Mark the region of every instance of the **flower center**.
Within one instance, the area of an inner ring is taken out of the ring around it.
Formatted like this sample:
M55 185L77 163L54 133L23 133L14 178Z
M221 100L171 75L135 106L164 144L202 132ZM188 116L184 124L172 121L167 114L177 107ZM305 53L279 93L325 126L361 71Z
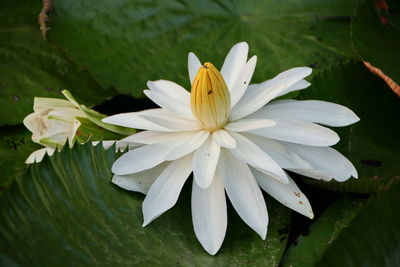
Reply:
M212 63L206 62L199 70L192 84L191 95L191 107L194 115L206 130L211 132L223 128L227 122L230 109L230 94L225 82L221 74Z

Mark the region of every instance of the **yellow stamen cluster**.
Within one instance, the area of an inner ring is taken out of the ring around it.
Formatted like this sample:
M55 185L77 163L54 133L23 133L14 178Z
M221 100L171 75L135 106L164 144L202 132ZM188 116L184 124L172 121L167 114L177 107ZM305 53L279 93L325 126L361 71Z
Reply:
M230 105L230 93L222 76L212 63L206 62L199 70L192 84L191 95L191 106L193 114L200 122L205 129L211 132L223 128L227 121L229 115Z

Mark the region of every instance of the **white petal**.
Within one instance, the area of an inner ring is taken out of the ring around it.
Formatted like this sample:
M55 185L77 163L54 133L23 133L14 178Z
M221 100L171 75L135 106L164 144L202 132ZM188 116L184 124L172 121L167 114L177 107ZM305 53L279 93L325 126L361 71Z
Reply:
M75 105L70 102L67 100L62 99L52 98L34 97L34 104L33 108L35 112L49 109L62 108L69 108L76 109Z
M131 191L139 192L144 194L148 194L147 193L150 187L161 173L165 170L169 163L165 162L150 169L140 172L134 174L124 175L113 175L112 182L122 188Z
M231 101L231 108L237 104L240 99L241 99L249 85L254 72L256 66L257 58L256 56L253 56L246 64L233 85L233 87L230 91Z
M256 179L259 186L266 192L280 202L286 206L312 219L314 216L311 206L306 196L302 193L293 180L289 176L289 184L283 184L254 169L252 169L253 174Z
M115 115L102 119L103 122L116 125L133 128L147 130L169 132L176 131L187 131L196 130L201 128L200 124L195 121L177 117L175 114L165 109L159 108L161 109L154 109L146 110L138 112L127 113L123 113Z
M211 255L215 255L221 246L225 236L227 225L227 212L224 188L221 178L217 175L213 178L213 183L206 189L199 187L193 179L191 206L192 206L192 217L194 229L197 238L205 250Z
M27 164L31 164L41 162L46 154L47 154L50 156L54 155L55 149L53 148L46 147L46 148L39 149L31 153L28 157L25 162Z
M250 226L253 230L259 234L262 239L266 238L268 222L268 215L265 202L261 191L248 166L231 155L228 151L224 150L221 155L221 160L217 172L223 179L225 189L232 204L239 215L246 224Z
M289 167L288 171L289 170L296 173L301 175L306 176L309 178L317 179L318 180L322 180L328 182L332 180L332 177L326 172L314 169L313 168L309 169L290 169Z
M112 167L112 173L119 175L124 175L139 172L153 167L161 163L169 158L171 158L170 153L176 149L179 151L180 148L188 153L190 153L185 146L186 143L191 141L197 134L196 132L183 132L179 133L176 133L176 135L169 139L165 141L158 143L150 145L146 145L130 151L124 154L119 158L115 161Z
M279 118L305 121L318 123L331 126L347 126L360 120L353 111L344 106L328 102L315 100L295 101L297 100L279 100L270 103L251 115L252 118L265 118L272 119Z
M104 141L92 141L92 145L95 146L96 146L100 143L101 143L104 149L107 150L113 145L117 142L114 140L106 140Z
M277 141L270 139L262 137L249 134L242 134L256 144L276 162L281 168L288 169L312 169L311 165L299 156L284 145Z
M44 116L48 114L49 111L48 110L44 110L44 111L32 113L28 115L24 118L23 123L26 128L33 133L41 133L46 127L46 125L44 125L43 120ZM36 142L39 140L32 140Z
M52 117L56 120L59 120L72 122L75 118L76 117L86 117L86 115L80 110L76 108L57 108L52 110L48 113L48 117Z
M256 111L266 104L272 99L276 97L281 93L300 80L307 76L311 74L311 69L307 67L301 67L297 68L294 68L281 73L272 79L259 84L254 85L250 85L247 89L244 95L241 99L237 104L231 111L230 116L230 120L234 120L242 118Z
M156 81L148 81L147 84L148 88L153 91L164 95L167 97L175 100L182 105L190 105L190 93L184 88L178 84L174 82L166 80L158 80Z
M68 137L68 142L70 147L72 148L74 144L75 140L75 136L78 130L81 125L81 122L77 119L75 119L71 130Z
M192 152L200 147L207 139L210 134L208 131L199 131L196 133L192 133L192 136L182 140L182 144L176 147L166 154L165 159L169 161L177 159L186 155Z
M190 82L192 84L194 79L197 74L198 71L202 65L200 61L194 53L190 52L188 55L188 66Z
M224 128L229 131L242 132L253 130L261 128L270 127L275 126L276 124L273 120L265 119L240 119L240 120L229 122Z
M235 140L227 131L223 130L218 130L213 132L212 136L214 140L219 146L231 149L236 147L236 142Z
M172 132L168 132L146 131L142 131L140 132L139 132L124 138L119 141L122 142L138 144L154 144L170 140L179 138L179 135L181 138L185 138L189 136L194 136L200 131Z
M139 115L143 113L143 111L141 112L135 112L123 113L110 116L103 119L102 118L102 122L110 124L122 126L132 128L147 130L158 131L170 131L168 128L158 125L147 120L139 116ZM151 110L146 110L145 112L157 113L157 112L161 113L165 110L163 109L155 109Z
M241 42L234 45L231 49L226 57L221 69L221 73L225 81L227 86L230 91L234 90L233 87L239 75L242 71L245 66L247 59L249 46L246 42Z
M207 140L195 151L193 158L193 170L194 178L197 184L202 188L207 188L212 183L219 158L221 149L219 145L216 144L210 135Z
M280 166L267 154L259 147L254 143L242 135L232 132L231 135L235 139L237 144L236 148L230 150L236 157L242 161L247 163L253 167L261 169L269 174L281 182L285 183L289 182L286 174Z
M253 134L273 139L312 146L330 146L336 144L340 139L336 133L330 129L313 123L300 121L296 120L282 119L275 119L277 124L273 127L259 129L248 131Z
M284 143L284 145L305 160L318 171L329 176L329 177L341 182L347 180L352 176L356 178L358 177L357 171L351 162L345 157L340 153L334 149L329 147L312 147L299 145L288 143ZM327 179L327 176L322 176L321 179ZM293 170L294 172L298 172L297 170Z
M300 80L276 96L277 97L288 94L289 93L300 90L304 89L310 86L312 84L307 81L303 79Z
M169 140L169 139L173 139L178 133L174 132L167 132L147 131L142 131L140 132L139 132L129 136L122 139L120 140L122 141L130 143L149 144L153 144L158 143Z
M119 175L123 175L135 173L143 171L152 168L161 163L165 161L165 156L171 148L170 146L166 145L154 144L156 145L146 145L133 150L127 152L115 161L112 167L112 173Z
M151 122L168 129L171 131L190 131L202 129L201 125L195 120L191 120L177 117L172 113L171 113L166 110L165 110L164 114L147 114L143 113L139 116Z
M161 107L166 109L174 113L175 113L176 116L190 119L194 119L194 117L190 107L188 103L182 104L177 101L173 98L168 97L164 94L158 93L157 91L145 90L142 92L150 99L155 103Z
M151 186L144 201L142 206L144 219L143 227L147 225L156 218L166 211L174 206L178 198L182 188L185 182L192 170L191 165L192 155L188 155L180 159L171 162L160 175Z

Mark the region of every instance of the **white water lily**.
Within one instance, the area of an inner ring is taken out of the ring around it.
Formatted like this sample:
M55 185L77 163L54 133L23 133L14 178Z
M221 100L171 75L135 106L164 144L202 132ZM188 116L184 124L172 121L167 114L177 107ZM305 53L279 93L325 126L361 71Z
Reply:
M267 232L268 214L261 188L286 206L310 218L314 216L309 201L284 170L289 170L315 179L344 181L352 176L357 177L357 172L351 162L338 152L330 147L339 141L338 135L332 130L320 125L335 126L345 126L360 120L350 109L343 106L323 101L270 100L293 91L304 89L311 84L303 79L312 73L309 67L292 68L263 83L249 85L257 60L256 55L247 60L248 44L243 42L233 46L226 58L220 72L210 63L201 64L199 60L193 53L188 53L189 76L192 87L191 94L176 83L164 80L150 81L144 93L161 108L111 116L102 120L107 123L146 130L123 139L121 142L130 144L130 150L119 158L112 167L113 182L123 188L147 194L143 203L144 227L175 205L183 185L192 172L194 177L192 187L192 216L195 234L206 251L213 255L219 250L224 239L227 226L226 194L242 220L265 240Z
M68 100L52 98L47 98L35 97L33 106L34 112L25 117L23 123L32 133L32 140L47 147L35 151L27 158L26 163L40 162L46 154L52 155L58 147L62 147L68 140L69 145L72 147L75 136L80 125L80 121L75 118L80 117L85 117L84 113Z
M137 131L133 129L107 124L100 120L107 116L102 114L83 105L79 104L68 90L63 90L62 93L67 100L55 98L48 98L34 97L34 112L25 117L23 123L32 133L32 140L35 142L45 146L45 148L39 149L30 154L24 163L30 164L42 161L46 154L52 156L57 149L61 149L68 141L69 148L73 146L75 142L84 143L91 139L95 146L101 139L105 150L113 145L115 141L123 136L130 135ZM123 150L123 147L118 148Z

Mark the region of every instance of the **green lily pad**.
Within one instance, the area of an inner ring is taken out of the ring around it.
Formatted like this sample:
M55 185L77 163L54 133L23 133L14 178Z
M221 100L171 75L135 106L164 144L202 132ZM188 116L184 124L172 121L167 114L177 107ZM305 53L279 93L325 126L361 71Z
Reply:
M115 94L113 90L103 89L91 75L83 68L77 65L63 52L43 39L38 25L37 18L41 8L41 1L0 1L0 14L2 21L0 28L0 125L8 124L12 125L21 123L24 117L32 111L34 96L63 98L60 90L67 87L78 98L80 102L89 106L100 103Z
M229 207L228 229L225 241L219 253L215 256L208 255L202 248L195 236L192 225L190 207L190 188L189 181L184 188L177 205L145 228L142 227L143 220L141 209L143 195L122 190L110 182L111 175L110 168L116 157L113 148L106 151L100 146L94 147L89 144L75 146L72 150L67 148L51 157L47 157L39 164L34 164L25 175L16 181L0 200L0 233L2 240L0 247L0 262L12 263L33 266L67 266L110 265L114 266L125 265L169 265L224 266L251 265L274 266L278 264L286 244L290 215L290 210L267 197L270 220L267 240L263 240L240 220L239 216Z
M8 189L11 184L13 180L20 176L26 171L27 167L24 163L26 159L30 153L37 149L42 148L40 145L36 144L31 141L31 133L22 126L4 126L0 128L0 196Z
M348 267L368 266L391 267L400 265L400 232L398 228L400 224L400 207L398 203L400 188L398 185L392 187L389 191L382 193L365 206L353 220L349 226L343 230L339 237L333 242L329 250L326 251L323 258L316 266L322 266L326 267L335 266L350 266Z
M400 2L393 0L387 0L385 1L367 1L358 7L352 25L352 40L354 48L360 56L362 60L366 61L378 68L386 75L392 79L398 84L400 84L400 66L399 62L400 56Z
M63 1L55 0L55 9L51 16L51 29L47 38L65 49L79 65L87 67L103 87L115 86L121 93L129 93L137 97L141 96L148 80L166 79L175 81L190 89L187 67L187 56L189 51L195 52L203 62L212 60L219 68L230 48L237 42L246 41L250 44L250 53L258 56L258 65L252 82L259 82L267 79L288 68L311 65L316 68L341 61L344 57L352 57L350 34L350 20L358 0L344 0L325 2L314 0L288 0L277 5L276 1L253 1L213 0L199 1L183 0L140 2L133 0L112 1L80 0Z
M374 75L360 63L348 63L330 67L314 76L312 80L312 86L301 93L300 99L318 99L337 103L349 107L362 119L355 124L347 127L333 129L339 133L341 140L335 147L352 161L359 173L359 179L352 178L345 182L328 182L306 179L307 182L327 189L358 193L375 193L388 188L394 182L400 179L400 144L399 140L400 124L400 101L394 93L386 88L386 84L378 77Z
M305 267L314 266L323 258L325 251L329 250L332 244L340 235L343 230L350 225L355 216L359 213L360 209L364 206L367 200L349 196L343 196L334 202L310 227L307 235L302 235L297 238L284 255L281 264L282 267Z

